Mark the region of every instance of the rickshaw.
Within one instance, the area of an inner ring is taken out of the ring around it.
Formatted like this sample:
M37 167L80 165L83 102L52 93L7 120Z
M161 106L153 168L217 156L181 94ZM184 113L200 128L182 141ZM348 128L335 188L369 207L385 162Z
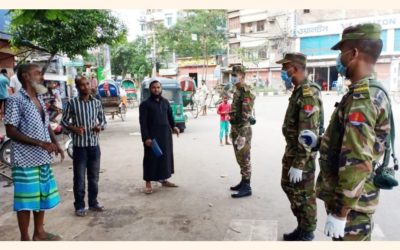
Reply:
M162 78L158 77L144 80L141 85L141 90L140 101L142 102L147 99L150 95L149 85L152 81L156 80L161 83L162 89L162 96L168 100L169 100L172 109L174 120L177 126L180 130L180 132L184 132L186 127L186 123L183 107L183 103L182 92L179 84L176 80L167 78Z
M128 107L133 108L137 102L137 92L135 84L133 80L129 78L125 78L127 79L122 80L121 85L122 89L123 87L126 93L127 99L127 101Z
M101 101L105 115L112 115L113 118L115 114L116 115L120 117L122 121L126 121L126 114L127 110L126 106L123 102L118 88L113 80L102 80L98 86L98 92L101 98Z
M196 101L196 86L195 82L192 78L188 77L183 77L179 79L179 83L181 87L181 89L183 93L183 105L185 109L185 111L190 111L195 119L196 118L197 118L201 107L200 106L200 101Z

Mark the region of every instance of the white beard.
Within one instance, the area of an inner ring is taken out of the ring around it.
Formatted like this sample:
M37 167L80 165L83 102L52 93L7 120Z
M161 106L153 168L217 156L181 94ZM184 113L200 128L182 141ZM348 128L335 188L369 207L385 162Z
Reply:
M47 93L48 91L48 89L43 85L37 82L32 82L32 86L37 94L38 95L42 95Z

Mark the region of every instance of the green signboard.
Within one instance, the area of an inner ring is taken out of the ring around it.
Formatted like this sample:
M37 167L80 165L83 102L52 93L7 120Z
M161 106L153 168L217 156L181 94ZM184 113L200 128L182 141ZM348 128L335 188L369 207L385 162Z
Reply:
M97 70L97 74L98 82L100 83L101 81L105 79L105 77L103 75L103 71L104 69L102 67L98 67Z

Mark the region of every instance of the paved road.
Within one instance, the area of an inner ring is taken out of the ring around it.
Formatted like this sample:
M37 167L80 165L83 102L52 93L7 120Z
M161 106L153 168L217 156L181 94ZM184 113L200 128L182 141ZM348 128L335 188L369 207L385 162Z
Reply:
M79 218L74 215L72 185L72 161L68 158L63 164L55 163L54 170L62 198L60 206L46 214L46 229L63 234L65 240L252 240L281 240L283 232L291 231L296 225L295 218L292 216L287 199L280 186L281 160L284 147L284 140L281 134L281 125L287 103L288 95L277 97L258 97L256 101L257 124L253 128L252 158L253 168L253 176L252 180L253 196L236 200L230 198L229 186L240 181L239 168L236 163L231 146L220 146L218 137L219 119L214 110L206 116L201 116L197 119L189 118L186 131L178 138L174 135L175 168L176 173L171 180L181 186L175 189L162 188L159 184L152 195L146 195L141 192L144 184L142 180L142 164L143 150L140 138L137 109L130 110L126 122L117 119L111 122L101 138L102 160L99 200L108 210L101 214L90 213L84 218ZM398 188L392 191L382 191L381 203L376 214L375 240L400 240L395 228L400 222L400 215L398 211L400 192ZM6 182L0 182L0 240L18 240L19 235L15 215L12 211L12 187L2 187ZM318 228L316 234L316 240L331 240L322 234L325 219L325 215L322 204L318 202ZM333 108L333 103L340 98L335 95L324 96L327 123ZM397 124L400 124L400 106L396 105L395 110Z

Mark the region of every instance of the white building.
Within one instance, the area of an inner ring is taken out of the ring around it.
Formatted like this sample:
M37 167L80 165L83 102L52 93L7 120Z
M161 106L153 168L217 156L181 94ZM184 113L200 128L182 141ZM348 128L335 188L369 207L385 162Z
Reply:
M145 37L147 43L148 42L152 41L152 52L149 56L152 60L154 65L157 61L157 45L154 38L155 32L155 26L158 24L162 24L168 28L176 24L177 20L183 15L177 10L173 9L148 9L143 12L139 19L140 30L139 35ZM173 53L167 64L169 68L160 70L160 74L165 76L170 75L177 75L177 67L176 62L175 53ZM153 67L153 75L155 75L155 67Z
M280 65L276 65L275 61L280 59L286 51L294 50L294 42L295 10L271 10L245 9L243 10L228 10L228 26L229 46L228 65L242 63L247 69L247 81L256 81L262 83L269 83L270 86L277 85L281 85L280 74ZM228 78L226 73L225 78Z
M380 24L382 28L381 38L383 42L383 47L382 52L375 69L379 79L388 89L393 90L400 88L400 77L399 73L400 55L400 11L380 11L369 10L360 12L348 10L311 10L311 13L297 13L297 19L300 24L296 26L296 43L295 50L303 53L308 56L308 61L307 65L309 74L319 83L325 81L331 86L333 82L337 80L336 61L339 52L329 49L340 40L342 32L346 27L362 23L370 22Z

